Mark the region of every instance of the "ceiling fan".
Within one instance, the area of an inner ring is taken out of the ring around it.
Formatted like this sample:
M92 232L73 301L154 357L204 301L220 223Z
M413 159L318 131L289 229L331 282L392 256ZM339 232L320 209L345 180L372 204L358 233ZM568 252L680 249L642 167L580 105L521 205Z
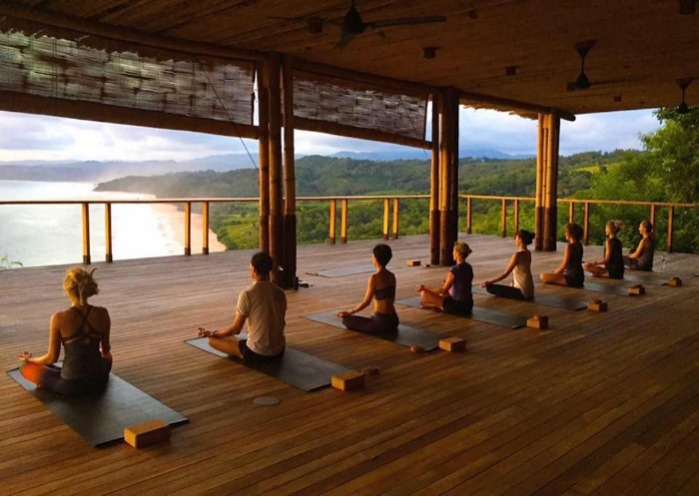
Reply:
M385 19L365 22L357 9L355 5L355 0L351 0L351 6L341 20L333 21L328 21L320 19L316 17L299 17L295 18L273 17L276 19L307 23L309 31L313 34L322 34L323 24L339 25L341 32L340 40L334 45L338 48L342 48L346 46L358 35L362 34L368 29L373 29L387 27L412 25L445 22L447 17L438 15L430 16Z
M585 72L585 59L591 49L595 46L596 42L595 40L587 40L589 41L580 42L574 46L580 57L581 63L581 68L580 73L574 82L568 83L567 87L568 91L583 90L589 89L592 85L592 84Z

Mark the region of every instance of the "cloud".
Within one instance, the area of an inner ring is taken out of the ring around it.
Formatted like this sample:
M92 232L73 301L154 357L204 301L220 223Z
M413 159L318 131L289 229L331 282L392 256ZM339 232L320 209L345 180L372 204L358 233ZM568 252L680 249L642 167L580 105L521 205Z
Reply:
M0 147L4 161L22 160L185 160L212 155L246 152L240 138L92 122L46 116L0 112ZM603 114L582 115L573 123L563 122L561 129L561 153L565 155L590 150L610 151L619 148L641 148L639 134L654 131L659 125L652 112L646 110ZM462 108L460 112L460 149L492 149L511 154L535 154L538 124L534 121L496 111ZM295 147L298 154L332 154L339 151L370 152L394 151L403 147L380 143L301 131L297 131ZM259 146L255 140L245 140L248 149L255 154Z

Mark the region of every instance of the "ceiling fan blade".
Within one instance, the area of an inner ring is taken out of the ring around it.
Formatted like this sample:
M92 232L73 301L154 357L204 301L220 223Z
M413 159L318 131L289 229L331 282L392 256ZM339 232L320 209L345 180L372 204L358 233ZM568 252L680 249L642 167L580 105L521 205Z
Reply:
M348 31L343 29L342 32L340 40L335 44L335 48L343 48L347 46L354 38L355 37L355 33Z
M380 20L365 23L367 27L376 28L395 26L413 25L446 22L446 16L426 16L422 17L400 18Z

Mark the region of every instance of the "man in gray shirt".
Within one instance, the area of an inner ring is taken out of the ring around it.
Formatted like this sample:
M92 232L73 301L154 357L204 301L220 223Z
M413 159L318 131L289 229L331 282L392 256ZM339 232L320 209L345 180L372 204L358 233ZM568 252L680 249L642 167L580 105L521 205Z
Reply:
M251 258L250 273L254 283L239 294L236 316L232 325L212 332L200 327L198 331L200 337L208 337L210 346L229 355L239 357L247 361L267 361L279 358L283 355L285 344L284 330L287 305L285 293L275 284L270 281L270 274L273 267L273 259L265 252L258 252ZM246 321L248 325L248 335L246 340L236 337L243 329Z

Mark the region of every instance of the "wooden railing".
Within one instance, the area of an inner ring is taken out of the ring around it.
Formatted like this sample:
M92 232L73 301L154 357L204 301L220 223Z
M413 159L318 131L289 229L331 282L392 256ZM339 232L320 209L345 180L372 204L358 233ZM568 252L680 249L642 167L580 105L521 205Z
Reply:
M656 227L657 210L663 208L667 209L667 234L666 249L668 253L673 251L675 209L699 209L699 204L637 201L615 200L567 199L557 199L558 204L568 204L568 222L576 222L576 206L582 205L583 209L583 238L582 243L586 246L589 242L591 208L595 205L612 205L628 207L645 207L649 209L648 220ZM535 200L533 197L493 196L479 195L461 195L466 204L466 230L467 234L472 234L473 200L491 201L499 201L501 205L501 236L507 236L508 214L508 206L513 205L513 220L514 232L519 229L520 210L522 202L534 204Z
M184 255L191 255L192 223L192 204L201 204L202 228L202 254L209 254L209 221L210 205L216 203L258 203L260 199L245 197L243 198L177 198L138 200L133 199L125 200L0 200L0 205L81 205L82 215L82 234L83 262L87 264L91 263L90 230L90 205L104 205L105 247L105 261L113 262L112 237L112 204L174 204L182 206L184 218ZM430 200L428 195L371 195L367 196L330 196L298 197L298 202L328 202L329 208L328 231L328 242L335 245L339 236L340 243L346 243L348 238L349 208L350 201L377 201L383 203L383 215L382 236L385 241L391 238L398 239L400 229L400 206L402 200ZM674 218L676 209L699 209L699 204L611 200L559 199L558 204L568 204L568 222L574 222L576 215L576 207L583 206L583 243L588 245L590 230L590 218L591 210L594 205L613 205L631 207L645 207L649 209L648 219L655 225L658 209L667 209L667 236L666 251L672 253L673 247ZM473 233L473 202L497 202L501 205L500 235L504 237L508 235L508 209L512 206L513 226L514 231L519 229L522 203L531 204L533 210L534 197L472 195L460 195L465 201L465 226L467 235ZM339 231L337 221L338 202L340 211ZM426 217L429 208L426 204Z

